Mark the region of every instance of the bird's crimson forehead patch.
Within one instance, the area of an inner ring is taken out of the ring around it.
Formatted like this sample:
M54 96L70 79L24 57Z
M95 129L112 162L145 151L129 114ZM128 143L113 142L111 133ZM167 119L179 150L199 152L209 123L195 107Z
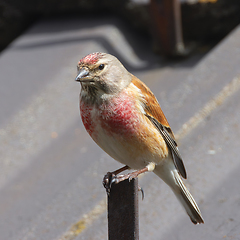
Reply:
M95 52L97 53L93 53L86 56L80 60L78 64L83 64L81 63L88 64L94 64L101 58L102 54L103 53Z

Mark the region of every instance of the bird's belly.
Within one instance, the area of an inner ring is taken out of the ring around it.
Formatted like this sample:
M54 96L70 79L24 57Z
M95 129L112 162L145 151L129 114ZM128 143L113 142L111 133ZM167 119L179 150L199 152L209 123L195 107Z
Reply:
M165 143L159 133L153 133L149 131L145 125L141 126L141 120L139 123L133 122L128 122L128 126L124 125L124 127L120 124L116 126L115 130L109 129L109 125L105 128L101 126L101 123L96 125L102 127L96 127L96 132L92 134L92 137L97 144L107 153L116 160L134 169L140 169L145 167L151 162L158 164L160 164L161 160L167 156L168 151Z
M145 167L148 163L148 159L150 159L150 157L148 151L143 152L143 148L140 143L136 141L136 136L129 134L129 132L127 136L115 134L115 133L107 131L102 128L98 130L98 134L97 135L93 134L92 138L101 148L113 158L118 161L134 169L139 169Z

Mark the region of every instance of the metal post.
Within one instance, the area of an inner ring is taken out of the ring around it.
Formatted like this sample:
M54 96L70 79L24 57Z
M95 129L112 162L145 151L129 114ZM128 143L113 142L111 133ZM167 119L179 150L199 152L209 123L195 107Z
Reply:
M108 197L108 228L109 240L139 240L139 227L138 204L138 179L136 178L130 181L130 183L128 179L117 184L113 184L111 188L110 193Z

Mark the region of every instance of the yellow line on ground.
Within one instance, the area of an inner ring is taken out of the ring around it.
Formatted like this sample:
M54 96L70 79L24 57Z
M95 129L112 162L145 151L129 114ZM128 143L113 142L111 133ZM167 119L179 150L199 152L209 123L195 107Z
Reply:
M213 98L208 102L207 102L205 106L184 124L181 129L177 132L176 137L177 140L184 138L188 134L195 128L220 105L240 89L240 76L235 78L228 84ZM72 225L70 229L59 238L59 240L73 240L80 234L88 227L97 219L99 218L101 214L105 212L107 208L105 199L103 199L88 213L84 215L80 220Z
M98 219L99 216L106 211L107 208L106 201L107 200L103 199L88 213L84 215L83 216L80 220L72 225L70 229L59 238L59 240L72 240L76 238L81 232L92 224L94 220Z
M177 140L181 139L191 132L191 131L195 128L208 116L219 106L231 96L240 89L240 76L236 77L228 84L213 98L198 112L184 124L183 125L181 129L179 130L175 136Z

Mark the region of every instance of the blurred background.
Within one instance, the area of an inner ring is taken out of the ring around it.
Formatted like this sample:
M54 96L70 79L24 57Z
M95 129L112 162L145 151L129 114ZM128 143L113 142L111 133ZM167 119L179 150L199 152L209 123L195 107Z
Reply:
M228 34L240 22L240 8L238 0L186 0L172 1L156 0L152 1L148 0L116 0L112 1L106 0L93 0L49 1L10 0L6 1L0 0L0 31L1 35L0 44L0 50L4 49L10 42L37 21L43 18L51 18L64 17L68 18L73 16L78 17L84 17L99 18L105 16L115 16L125 22L132 31L138 32L146 36L151 36L156 35L156 31L161 31L156 29L156 25L164 25L163 21L159 23L155 22L156 18L170 18L173 11L179 8L177 15L178 20L183 32L184 41L194 41L202 43L215 43ZM159 12L157 17L154 12ZM157 9L153 7L157 5Z
M145 199L139 202L140 239L240 239L240 191L239 187L240 177L239 147L240 125L240 35L240 0L58 0L44 0L38 1L20 0L0 0L0 231L0 240L32 239L107 239L107 218L106 195L101 181L106 172L122 167L101 150L90 138L83 127L79 114L79 99L80 85L75 82L77 62L87 54L98 51L112 54L119 58L126 68L149 86L156 96L176 136L189 178L185 182L198 203L205 221L204 225L194 226L168 187L157 177L150 172L140 178L139 182L145 193Z

